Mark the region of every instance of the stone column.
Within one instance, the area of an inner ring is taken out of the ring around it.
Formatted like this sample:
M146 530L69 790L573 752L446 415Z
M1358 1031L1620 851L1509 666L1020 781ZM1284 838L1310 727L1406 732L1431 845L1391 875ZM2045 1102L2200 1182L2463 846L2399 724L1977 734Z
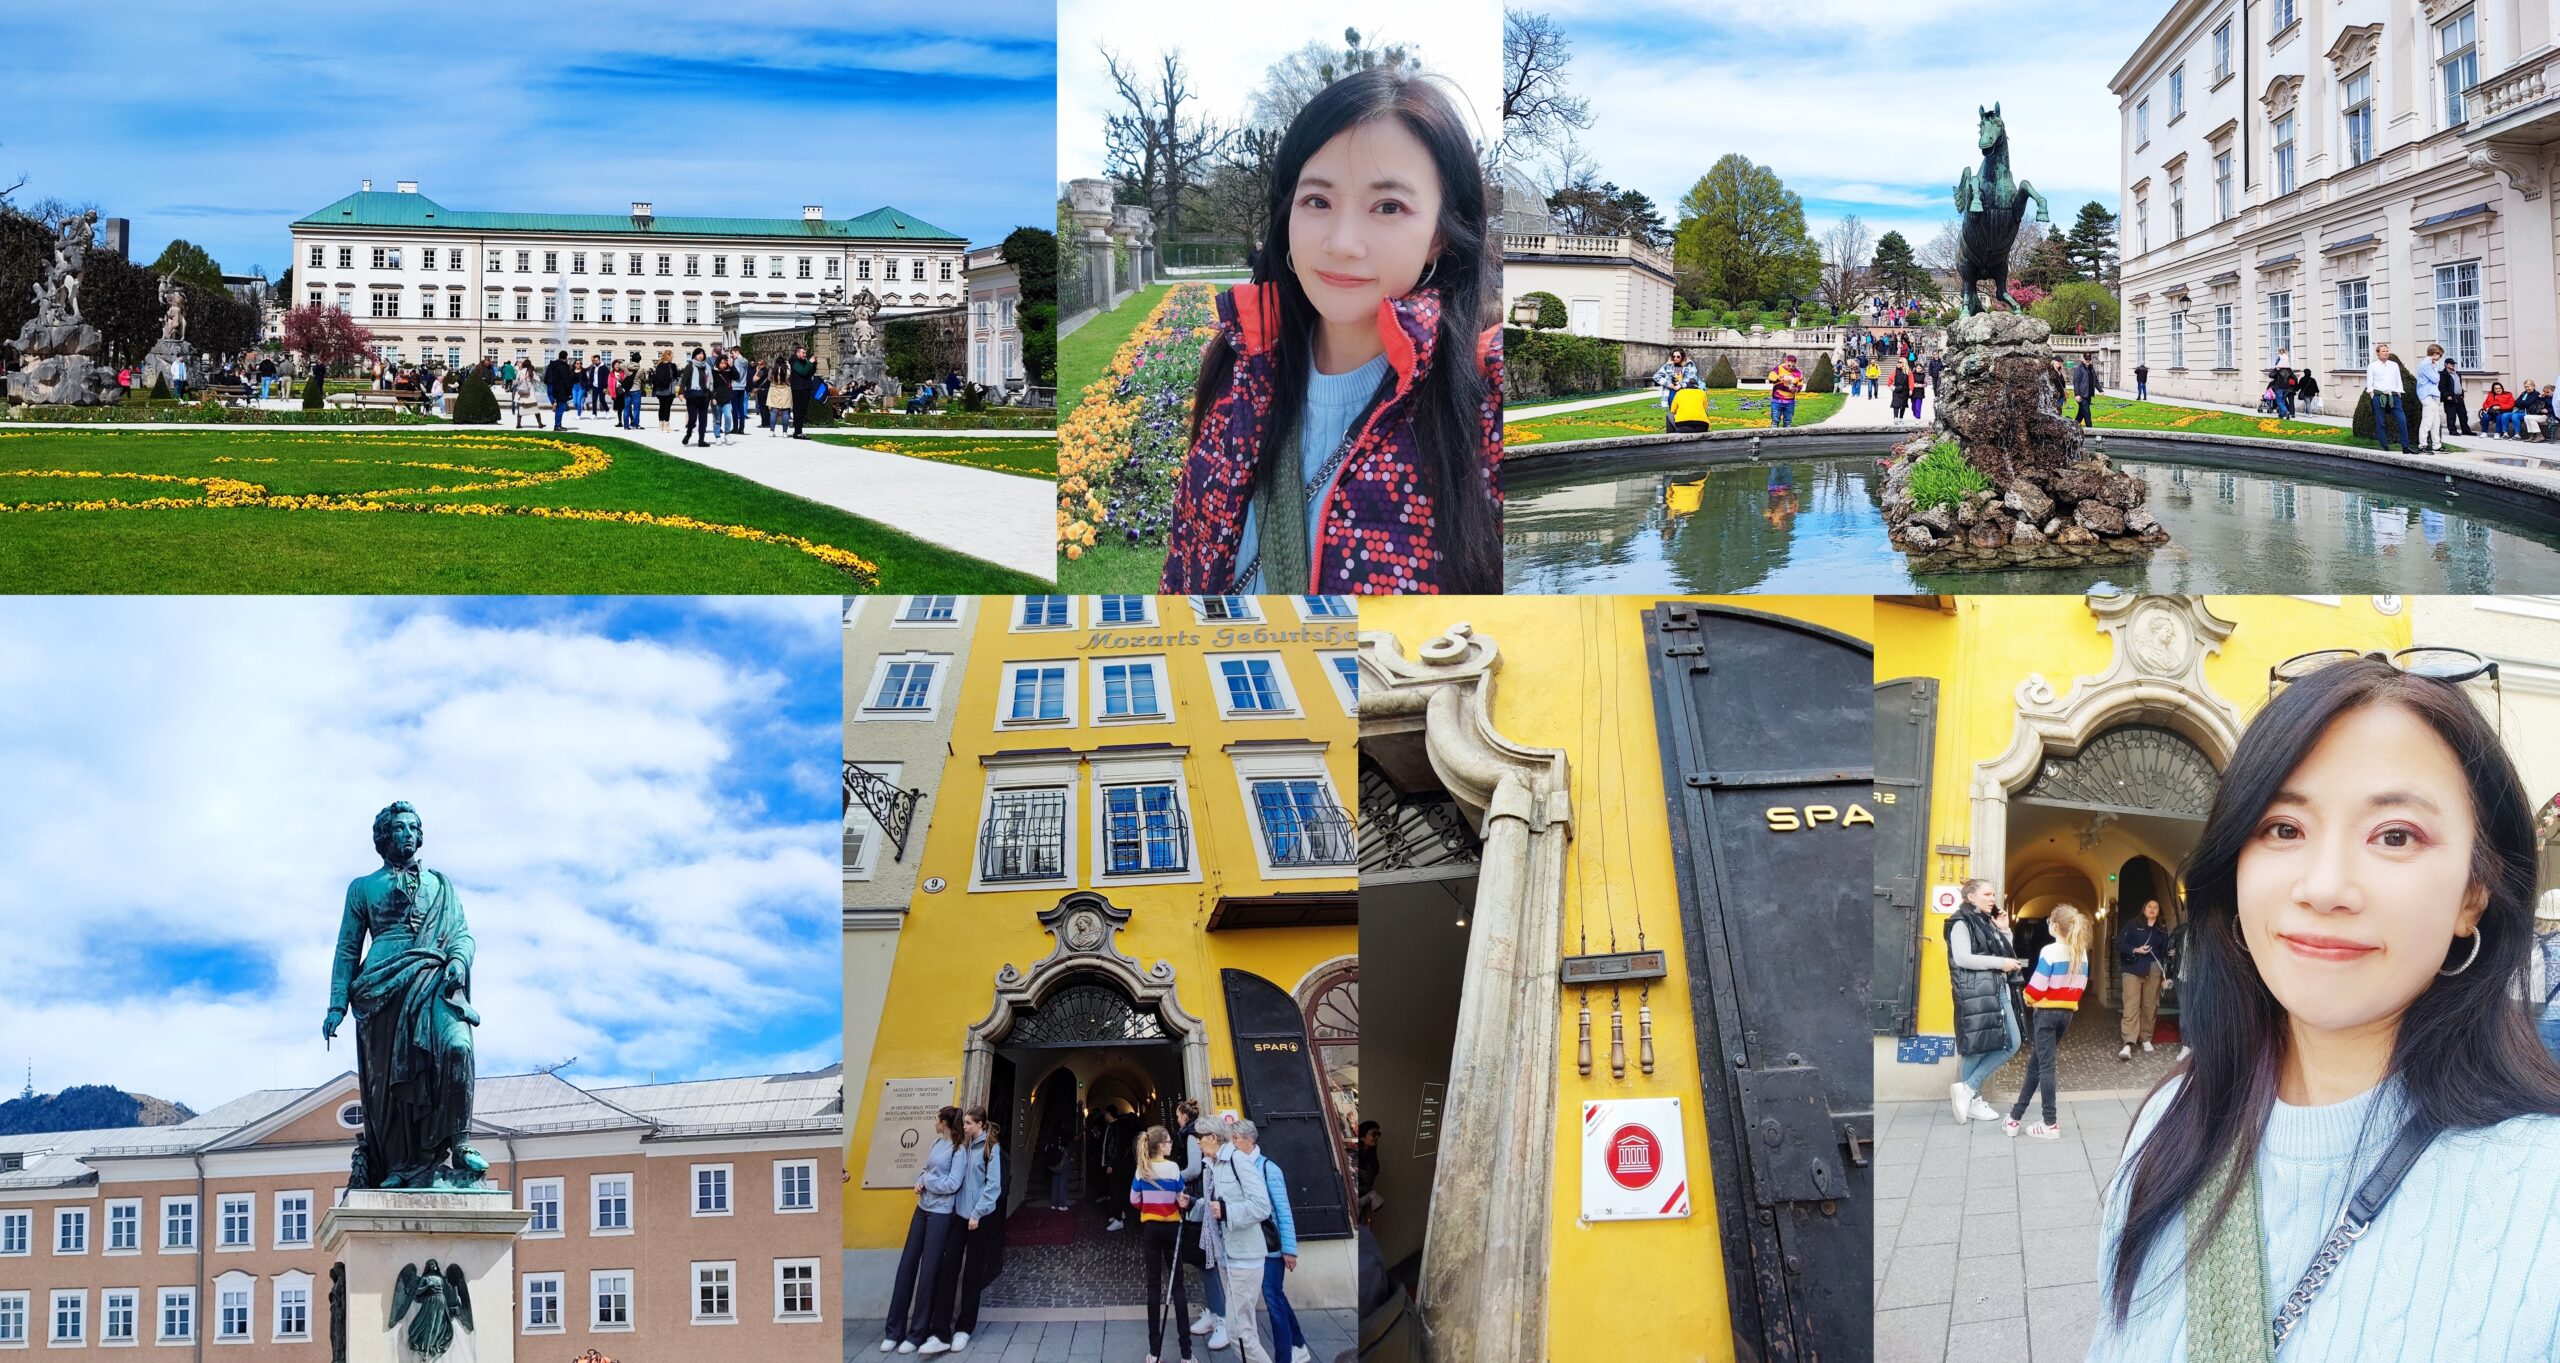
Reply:
M1082 252L1086 277L1096 283L1095 297L1099 306L1107 310L1116 300L1119 289L1115 273L1110 231L1113 220L1112 190L1109 182L1101 179L1080 179L1069 182L1070 218L1077 230L1076 245Z
M324 1214L320 1229L320 1249L345 1269L344 1322L348 1363L423 1363L407 1343L406 1321L390 1322L394 1290L404 1267L437 1261L441 1272L465 1282L477 1328L466 1332L456 1323L454 1345L443 1357L445 1363L514 1363L518 1316L512 1246L531 1219L503 1188L466 1191L348 1190L344 1203Z

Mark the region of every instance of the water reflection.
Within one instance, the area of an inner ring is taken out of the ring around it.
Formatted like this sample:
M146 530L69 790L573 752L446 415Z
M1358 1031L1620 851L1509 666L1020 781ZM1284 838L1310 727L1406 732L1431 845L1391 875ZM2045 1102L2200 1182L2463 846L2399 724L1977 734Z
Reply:
M1507 588L1518 593L1726 592L1819 593L2079 593L2099 585L2162 592L2484 593L2560 591L2560 535L2466 503L2459 494L2378 492L2313 479L2124 459L2119 466L2151 480L2150 508L2173 538L2147 562L1981 572L1912 572L1905 557L1888 545L1879 504L1883 472L1873 455L1778 463L1583 471L1542 483L1530 471L1512 472L1506 507Z

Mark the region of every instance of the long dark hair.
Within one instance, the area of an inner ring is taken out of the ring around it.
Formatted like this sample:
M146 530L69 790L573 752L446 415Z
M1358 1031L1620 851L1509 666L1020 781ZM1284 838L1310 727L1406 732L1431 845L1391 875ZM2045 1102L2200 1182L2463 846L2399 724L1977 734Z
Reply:
M966 1110L966 1117L979 1123L986 1142L986 1149L982 1154L982 1167L991 1164L1000 1147L1002 1132L1001 1124L990 1119L986 1108L982 1106L972 1106Z
M2475 814L2472 878L2488 892L2474 961L2458 974L2433 979L2402 1015L2385 1079L2397 1081L2412 1121L2438 1131L2479 1128L2527 1114L2560 1114L2560 1069L2508 992L2532 952L2537 861L2531 805L2494 728L2456 686L2401 671L2379 660L2361 659L2326 666L2280 692L2248 728L2223 776L2200 840L2183 869L2191 929L2181 1007L2193 1020L2190 1059L2171 1073L2185 1079L2123 1174L2130 1179L2128 1209L2108 1283L2115 1321L2125 1322L2146 1257L2227 1151L2237 1162L2224 1199L2188 1237L2191 1244L2218 1226L2252 1166L2268 1120L2288 1039L2285 1010L2260 979L2239 939L2236 875L2240 857L2282 785L2336 721L2365 706L2390 703L2411 712L2451 748L2462 769ZM2459 966L2475 947L2457 938L2444 965Z
M956 1151L965 1147L965 1130L963 1124L963 1110L957 1106L945 1106L938 1112L937 1123L943 1130Z
M1303 165L1333 138L1361 124L1394 117L1430 151L1443 193L1436 231L1443 247L1424 285L1441 296L1433 362L1411 398L1415 441L1428 495L1438 514L1437 550L1448 560L1447 590L1468 593L1500 593L1503 561L1498 504L1485 490L1481 425L1485 383L1475 354L1495 262L1488 257L1487 190L1472 140L1454 103L1435 83L1401 66L1381 66L1347 75L1317 94L1292 121L1273 159L1262 240L1248 288L1275 283L1280 305L1274 360L1274 405L1257 455L1256 486L1267 489L1279 476L1296 476L1297 423L1309 381L1309 349L1320 318L1288 262L1290 215ZM1205 351L1193 408L1192 442L1196 447L1205 419L1231 377L1236 355L1222 334Z

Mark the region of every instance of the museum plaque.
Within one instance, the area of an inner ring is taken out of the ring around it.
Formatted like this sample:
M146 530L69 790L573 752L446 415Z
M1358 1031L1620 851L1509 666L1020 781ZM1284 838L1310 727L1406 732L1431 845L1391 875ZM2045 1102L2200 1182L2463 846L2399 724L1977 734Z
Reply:
M864 1167L863 1187L867 1189L911 1189L923 1172L930 1145L936 1139L935 1120L941 1109L951 1103L956 1081L950 1078L884 1080Z

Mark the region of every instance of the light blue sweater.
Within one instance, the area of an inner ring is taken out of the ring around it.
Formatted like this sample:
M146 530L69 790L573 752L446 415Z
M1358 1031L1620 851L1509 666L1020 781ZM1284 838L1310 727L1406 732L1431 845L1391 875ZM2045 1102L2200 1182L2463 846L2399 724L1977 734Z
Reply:
M920 1209L927 1213L949 1213L954 1209L955 1197L963 1183L964 1173L960 1165L958 1149L948 1140L937 1137L932 1143L926 1157L926 1167L921 1179L923 1187L918 1196Z
M2363 1239L2350 1248L2279 1354L2279 1363L2516 1363L2560 1357L2560 1139L2560 1117L2522 1117L2485 1129L2440 1135L2417 1161ZM2318 1108L2275 1103L2260 1149L2258 1176L2268 1255L2270 1320L2398 1129L2398 1089L2388 1083L2357 1098ZM2126 1326L2115 1326L2106 1286L2125 1215L2129 1176L2121 1170L2107 1192L2101 1244L2099 1318L2089 1363L2185 1363L2184 1216L2173 1218L2151 1249ZM2130 1138L2126 1168L2164 1109L2174 1083L2147 1104Z
M1312 479L1338 449L1369 400L1386 377L1390 362L1383 352L1357 368L1338 375L1327 375L1309 368L1307 399L1299 423L1300 480ZM1331 484L1308 500L1308 545L1311 561L1317 546L1317 529ZM1249 507L1238 539L1248 557L1252 556L1259 539L1253 511ZM1240 589L1249 594L1268 590L1258 565L1252 579Z
M993 1214L1003 1191L1003 1167L1000 1149L989 1151L986 1134L982 1133L965 1148L960 1162L961 1181L951 1209L953 1213L966 1219L979 1219Z

